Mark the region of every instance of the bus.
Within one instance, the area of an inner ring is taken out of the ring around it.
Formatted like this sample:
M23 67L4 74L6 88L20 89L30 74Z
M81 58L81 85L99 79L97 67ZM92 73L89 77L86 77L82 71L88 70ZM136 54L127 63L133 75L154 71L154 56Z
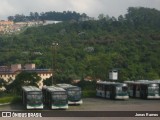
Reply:
M52 109L68 109L68 102L67 95L66 91L62 88L54 86L45 86L43 87L42 88L43 96L43 100L46 105L47 105Z
M38 88L34 86L22 86L22 99L23 105L24 105L26 109L43 109L43 102L42 91Z
M128 90L127 84L123 83L115 82L99 81L97 81L96 86L96 96L99 97L111 99L122 99L124 100L129 99Z
M67 91L68 99L68 104L71 105L78 104L79 105L83 103L82 99L82 95L81 88L80 87L69 84L61 83L63 84L58 84L56 85L66 90Z
M158 83L154 81L144 80L139 80L135 81L126 81L124 82L128 84L128 88L129 96L135 98L150 99L158 99L160 98L160 94L158 93L160 93L159 88L160 87Z

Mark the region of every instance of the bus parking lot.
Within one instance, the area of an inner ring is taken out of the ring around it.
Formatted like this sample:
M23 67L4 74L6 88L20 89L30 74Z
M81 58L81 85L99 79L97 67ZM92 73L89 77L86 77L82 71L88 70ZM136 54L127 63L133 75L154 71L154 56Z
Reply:
M123 112L128 111L160 111L160 100L152 100L136 99L122 100L114 100L99 98L84 98L83 100L83 104L81 105L75 105L69 106L69 109L65 110L52 110L46 107L42 110L36 110L39 111L53 111L54 114L54 111L125 111ZM128 117L115 117L117 116L111 117L72 117L65 117L61 116L63 117L58 117L32 118L23 118L25 120L47 120L98 120L96 119L103 120L159 120L159 117ZM22 104L23 103L20 103L16 104L0 106L0 111L20 111L25 110ZM3 118L6 120L21 120L22 118ZM32 112L32 110L28 110L31 112ZM1 117L0 120L2 119Z
M75 105L69 106L69 108L65 111L160 111L160 100L151 100L137 99L133 99L131 98L127 100L114 100L99 98L84 98L83 100L83 104L81 105ZM6 105L0 106L0 111L5 111L20 110L24 110L22 103L16 103L18 104ZM46 107L42 110L47 111L51 111L48 107ZM52 111L56 111L57 110L52 110Z

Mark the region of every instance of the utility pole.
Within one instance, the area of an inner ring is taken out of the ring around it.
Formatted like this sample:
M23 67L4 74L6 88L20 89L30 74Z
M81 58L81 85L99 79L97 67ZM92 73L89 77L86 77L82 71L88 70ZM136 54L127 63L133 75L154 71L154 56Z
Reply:
M53 75L56 71L56 48L58 45L58 43L57 42L53 42L51 48L52 46L52 86L54 84ZM54 54L53 55L53 53L54 53Z

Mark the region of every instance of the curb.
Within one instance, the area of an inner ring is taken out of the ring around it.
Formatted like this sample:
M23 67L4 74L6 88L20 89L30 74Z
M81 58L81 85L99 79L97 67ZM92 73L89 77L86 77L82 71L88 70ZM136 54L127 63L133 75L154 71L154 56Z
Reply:
M7 103L3 103L1 104L0 102L0 106L7 105L11 104L11 102Z

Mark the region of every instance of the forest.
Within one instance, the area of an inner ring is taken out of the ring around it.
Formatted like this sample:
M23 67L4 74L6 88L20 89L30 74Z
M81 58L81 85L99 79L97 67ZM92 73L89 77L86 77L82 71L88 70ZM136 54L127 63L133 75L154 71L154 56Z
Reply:
M57 18L51 15L50 20L61 20L64 22L45 26L32 27L28 28L23 32L19 34L13 35L4 36L0 36L0 64L1 66L14 64L18 63L22 64L29 63L35 63L38 69L47 68L52 69L52 65L56 73L55 77L59 80L66 80L83 79L90 76L94 80L100 79L103 80L109 80L109 71L112 69L117 69L119 73L119 80L122 81L128 80L149 79L160 79L160 33L160 11L155 9L140 7L129 7L128 11L125 15L121 15L117 18L102 14L99 15L98 20L78 21L79 17L68 18L61 14L64 18ZM81 14L72 12L72 16L74 14L79 16ZM45 13L40 16L41 18L45 16L44 14L48 14L50 13ZM53 43L58 43L58 46L53 46ZM16 18L15 21L19 21Z
M17 14L13 16L8 16L8 20L16 22L20 22L33 21L42 20L40 21L47 20L62 21L67 21L72 20L72 19L77 21L81 19L82 18L88 18L87 14L83 13L81 14L74 11L73 12L71 11L66 11L60 12L50 11L48 12L44 12L40 13L36 12L29 12L31 13L27 16L28 15L18 14Z

